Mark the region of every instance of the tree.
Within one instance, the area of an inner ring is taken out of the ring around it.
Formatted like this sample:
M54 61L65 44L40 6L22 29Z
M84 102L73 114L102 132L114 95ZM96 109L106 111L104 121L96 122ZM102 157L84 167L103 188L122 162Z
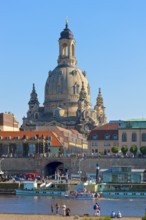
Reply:
M126 145L123 145L121 149L121 152L123 153L124 157L128 151L128 149Z
M142 152L142 155L146 155L146 146L141 146L140 149L141 154Z
M113 146L111 150L112 152L112 153L116 154L120 151L119 150L118 146Z
M138 150L136 145L134 145L130 147L130 152L134 154L134 157L137 153L137 149Z

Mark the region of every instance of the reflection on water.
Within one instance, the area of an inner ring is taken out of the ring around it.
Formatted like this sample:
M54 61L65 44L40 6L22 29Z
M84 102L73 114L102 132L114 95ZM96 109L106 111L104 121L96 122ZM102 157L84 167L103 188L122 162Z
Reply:
M51 203L54 207L57 202L61 207L64 203L71 209L71 213L72 215L79 214L77 215L82 215L86 213L93 215L94 213L93 206L95 202L94 200L78 200L59 198L54 198L46 196L45 197L37 196L0 196L0 212L3 213L17 213L38 214L51 214ZM110 215L111 211L114 210L115 212L120 211L121 211L123 216L144 216L145 212L146 204L146 199L102 199L97 201L100 204L101 208L101 215Z

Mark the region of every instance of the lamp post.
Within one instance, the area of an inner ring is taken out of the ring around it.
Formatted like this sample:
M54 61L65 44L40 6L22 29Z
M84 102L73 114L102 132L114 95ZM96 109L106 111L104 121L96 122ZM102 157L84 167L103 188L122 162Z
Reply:
M81 180L81 172L80 167L81 161L84 159L82 158L80 159L79 160L79 170L80 182Z
M100 167L99 166L97 162L96 167L96 184L98 184L99 174Z
M0 171L2 171L1 167L2 163L2 161L5 159L3 158L1 159L0 160Z

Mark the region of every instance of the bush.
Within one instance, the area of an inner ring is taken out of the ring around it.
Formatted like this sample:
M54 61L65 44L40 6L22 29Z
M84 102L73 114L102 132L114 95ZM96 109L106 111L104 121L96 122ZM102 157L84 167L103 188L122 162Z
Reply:
M142 216L142 220L146 220L146 216L144 216L143 218Z

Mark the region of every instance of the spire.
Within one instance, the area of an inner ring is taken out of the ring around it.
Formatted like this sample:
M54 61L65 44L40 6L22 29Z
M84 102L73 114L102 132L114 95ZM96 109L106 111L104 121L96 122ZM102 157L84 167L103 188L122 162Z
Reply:
M30 107L34 107L34 105L39 105L39 100L38 102L37 94L35 89L35 85L33 82L33 86L32 91L30 96L30 100L28 104L29 104Z
M87 94L84 87L84 82L82 82L82 87L80 93L80 100L85 100L87 98Z
M66 17L66 30L68 27L68 17Z
M103 98L101 92L101 88L99 88L98 96L96 100L97 101L96 105L99 106L103 106Z

